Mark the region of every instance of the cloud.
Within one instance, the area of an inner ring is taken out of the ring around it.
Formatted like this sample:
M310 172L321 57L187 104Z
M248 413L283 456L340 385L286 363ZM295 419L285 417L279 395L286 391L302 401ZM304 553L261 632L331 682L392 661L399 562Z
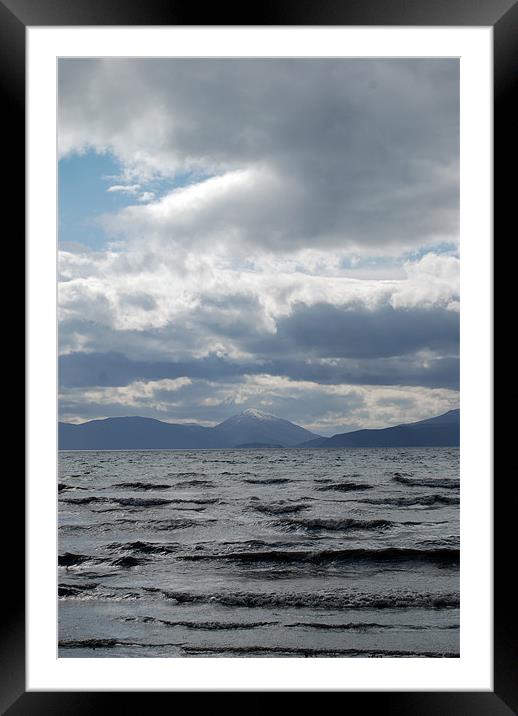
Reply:
M134 184L132 185L113 185L107 188L106 192L113 193L117 193L136 194L140 188L140 184Z
M62 265L63 282L60 287L62 378L67 385L123 385L135 379L155 379L186 376L214 380L263 372L322 383L417 385L452 388L458 386L458 258L428 255L415 262L405 262L402 279L352 279L347 276L327 275L314 255L307 266L288 263L276 274L270 264L255 266L256 271L240 272L231 267L207 263L206 257L179 276L175 266L168 267L162 257L159 271L153 262L146 269L137 259L134 266L126 254L64 254ZM322 274L307 274L319 265Z
M105 232L107 244L95 252L70 243L59 254L59 289L61 414L70 420L136 412L171 420L217 422L239 408L256 406L321 431L388 424L437 414L457 404L459 368L458 145L459 62L455 59L361 60L193 60L64 59L59 62L59 144L61 156L110 153L120 171L106 191L124 195L126 207L102 215L93 205L91 221Z
M59 382L62 387L70 388L102 386L125 386L138 380L156 380L184 377L209 381L213 383L239 381L248 376L263 374L325 385L392 385L438 387L457 389L459 381L459 357L439 357L428 351L403 357L362 360L344 359L302 359L291 356L262 360L252 359L244 360L213 354L198 358L191 358L181 361L133 360L120 353L92 353L78 352L61 355L59 362Z
M138 414L175 422L200 422L206 425L215 424L248 407L254 406L300 424L314 431L329 435L362 427L378 427L425 418L458 406L458 395L456 391L411 387L321 385L307 381L296 381L264 374L259 374L238 382L216 384L201 380L183 382L170 388L169 381L137 381L124 388L99 388L95 390L63 389L60 394L60 415L62 419L75 422L81 419Z
M386 253L458 240L458 60L263 59L259 60L87 60L61 59L59 77L59 143L62 156L91 150L113 153L123 168L123 175L142 184L154 177L190 176L191 186L174 190L150 206L128 208L105 221L112 232L153 235L178 245L210 242L225 235L227 241L280 252L316 245Z
M341 257L330 252L299 254L275 261L269 259L235 263L214 253L160 253L147 246L131 252L93 252L85 254L64 251L60 253L60 313L62 320L91 320L118 330L144 330L169 326L204 327L204 334L212 340L219 330L227 339L240 322L250 332L277 333L280 320L317 304L326 304L350 311L365 311L368 320L371 312L385 308L387 315L405 316L405 310L443 309L452 312L458 311L459 289L459 260L454 256L428 254L416 261L403 262L400 279L353 278L356 269L340 268ZM138 296L139 300L128 300L129 293ZM459 320L445 314L445 321Z
M139 195L137 200L140 202L147 202L152 201L155 197L155 192L146 191L144 192L143 192Z
M374 358L402 356L426 349L448 355L457 351L459 336L459 315L454 311L422 309L393 310L389 305L373 311L360 306L344 308L327 304L315 304L311 306L297 304L289 316L279 319L275 335L251 339L246 343L255 354L291 354L303 351L304 355L332 358Z
M98 406L108 405L113 406L124 406L124 408L145 407L159 411L166 410L171 407L171 398L168 404L161 402L157 397L177 392L182 388L191 384L190 380L184 376L173 380L165 379L153 382L136 381L123 387L100 388L87 390L82 392L81 399L86 403L93 403Z

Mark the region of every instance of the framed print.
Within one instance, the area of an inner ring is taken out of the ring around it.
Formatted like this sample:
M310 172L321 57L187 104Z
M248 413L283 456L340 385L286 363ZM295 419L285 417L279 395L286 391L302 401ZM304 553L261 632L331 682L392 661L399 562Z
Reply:
M28 307L26 532L19 531L13 577L21 585L20 548L26 544L26 606L22 610L19 588L5 614L3 706L10 714L68 710L85 714L134 692L341 691L345 698L399 713L510 713L516 706L513 631L506 571L492 556L507 552L509 520L494 521L492 461L492 132L503 143L509 131L516 8L511 2L476 8L366 3L362 8L285 4L252 17L209 11L201 18L163 3L106 5L15 2L2 2L2 81L12 123L12 145L26 146L27 303ZM508 155L497 142L495 168L501 172ZM496 217L510 206L495 195ZM21 206L21 171L12 204ZM15 485L10 505L23 505Z

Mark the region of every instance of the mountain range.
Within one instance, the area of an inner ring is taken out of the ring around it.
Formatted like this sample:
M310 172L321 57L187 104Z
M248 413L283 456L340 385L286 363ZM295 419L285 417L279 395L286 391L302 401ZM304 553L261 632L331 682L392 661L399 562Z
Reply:
M58 437L59 449L68 450L193 449L299 447L309 448L346 447L422 447L459 446L460 410L452 410L442 415L422 421L380 429L368 429L338 434L328 438L320 436L288 421L252 408L232 417L213 427L206 427L195 424L175 424L144 417L123 417L94 420L80 424L59 422Z
M316 438L305 443L299 447L327 448L348 447L447 447L460 446L460 409L455 409L439 416L412 423L398 425L381 429L365 429L347 433L337 434L329 438Z
M248 409L232 417L213 427L205 427L194 424L176 424L163 422L155 419L139 417L124 417L90 421L82 424L59 423L59 449L195 449L228 448L244 446L269 446L292 447L304 442L320 438L320 436L290 422L254 409Z

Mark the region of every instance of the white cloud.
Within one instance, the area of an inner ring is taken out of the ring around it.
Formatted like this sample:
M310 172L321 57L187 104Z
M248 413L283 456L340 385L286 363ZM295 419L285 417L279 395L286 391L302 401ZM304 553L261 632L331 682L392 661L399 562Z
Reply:
M188 378L182 377L175 379L165 379L157 381L136 381L126 386L89 389L81 391L81 400L86 404L91 403L102 406L122 406L129 408L145 407L161 412L170 410L174 403L173 397L166 400L164 398L158 399L157 394L165 395L176 392L182 388L190 385L192 381Z
M140 194L137 199L140 202L148 202L152 201L155 197L155 193L150 191L145 191Z
M248 377L243 383L234 384L205 381L191 381L185 378L155 381L136 381L124 387L110 387L91 389L64 389L59 397L66 410L66 419L76 422L86 413L102 408L101 415L123 415L125 410L139 410L149 416L172 422L192 422L204 414L211 415L212 419L202 420L203 424L212 425L247 407L254 406L294 421L315 432L326 435L362 428L376 428L424 419L458 407L458 392L453 390L403 387L333 385L327 386L307 381L295 381L285 378L265 374ZM80 414L73 413L75 408L79 408ZM94 411L90 417L99 417Z
M60 60L59 142L61 157L90 151L111 154L121 171L106 191L128 196L132 205L96 219L110 240L104 251L82 251L78 244L60 252L59 308L61 352L117 352L134 360L188 360L210 355L259 362L269 353L303 350L298 321L311 313L315 334L322 335L322 352L307 356L327 360L341 357L361 362L369 340L381 356L392 360L415 353L437 359L455 343L455 313L459 308L458 209L458 60L149 60ZM455 406L455 390L351 385L330 386L266 375L243 378L241 374L233 381L133 381L126 386L71 389L64 396L70 418L129 408L167 414L173 407L178 420L220 418L225 407L254 403L297 420L297 409L312 429L330 429L332 425L379 426L402 419L417 419ZM363 345L349 347L347 330ZM418 325L420 318L434 325L428 333ZM384 354L378 346L383 340L391 346ZM329 323L319 334L320 320Z
M140 188L140 184L135 184L131 185L113 185L107 188L106 192L113 193L121 193L133 195L137 193Z
M126 181L144 185L154 177L177 177L188 172L193 186L184 193L175 191L147 211L148 206L125 211L111 222L112 230L160 234L175 242L209 242L222 237L279 251L322 245L346 247L351 251L390 252L455 240L458 232L458 60L150 60L60 60L59 146L62 156L91 150L112 153L120 164ZM216 175L215 181L203 179L208 175Z
M347 269L340 269L341 256L330 252L298 254L276 260L267 255L256 261L233 265L228 256L208 253L187 252L179 256L174 252L155 255L146 251L73 253L64 251L60 253L60 274L59 301L61 318L90 320L104 324L116 330L140 330L163 327L173 323L189 323L195 310L210 304L212 313L229 311L238 298L256 302L257 308L252 320L262 326L263 330L274 333L277 319L291 314L294 306L301 303L308 306L323 303L338 306L363 307L373 310L389 305L399 310L422 307L454 307L459 301L459 260L454 256L429 254L416 261L403 263L403 277L389 279L367 278L351 278ZM318 274L311 273L319 263L328 270ZM135 294L143 300L128 301L129 294Z

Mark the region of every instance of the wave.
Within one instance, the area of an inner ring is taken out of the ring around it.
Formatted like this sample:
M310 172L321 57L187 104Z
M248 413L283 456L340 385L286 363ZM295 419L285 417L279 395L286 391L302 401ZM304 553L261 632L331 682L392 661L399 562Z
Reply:
M172 486L169 484L161 484L147 483L136 481L138 482L127 482L117 483L111 486L115 488L138 490L155 490L170 489Z
M106 545L106 549L113 551L120 551L137 553L142 554L170 554L178 550L179 545L176 543L158 543L139 541L132 542L121 543L117 542Z
M414 479L409 475L402 473L394 473L392 479L393 481L407 486L440 488L453 489L459 489L459 482L457 479L445 478L424 478Z
M449 547L459 548L460 540L459 536L453 535L455 536L447 536L442 538L432 539L428 539L420 541L417 544L423 547L428 548L438 548Z
M58 597L72 597L76 596L78 597L82 596L85 592L89 592L98 588L98 583L88 583L84 584L76 584L72 585L68 584L58 584Z
M458 564L461 550L449 548L429 549L401 548L389 548L375 549L357 548L355 549L334 549L312 551L308 550L276 550L245 552L232 552L220 554L202 554L198 553L178 555L179 559L187 561L228 561L252 563L307 563L320 564L332 562L400 562L409 561L449 563Z
M67 567L79 565L93 560L92 556L82 554L78 554L66 552L62 555L58 555L58 565Z
M181 650L187 654L224 654L245 656L250 655L262 655L267 656L271 654L299 657L340 657L375 658L379 657L402 658L406 657L421 658L459 658L459 652L446 652L376 649L344 648L316 648L269 646L220 646L184 645Z
M128 527L132 529L139 530L151 529L154 531L170 531L201 527L209 523L217 522L217 519L204 519L203 521L184 518L174 518L165 520L154 520L120 519L109 522L105 522L89 524L66 524L59 526L59 532L80 531L87 531L102 532L119 530L122 527ZM187 510L198 512L206 508L198 507ZM185 510L188 508L176 508L180 510Z
M142 617L123 617L121 621L130 622L153 623L158 623L168 627L181 627L194 630L211 631L246 630L278 625L279 621L242 622L218 622L214 621L204 622L180 621L173 621L147 616Z
M202 545L210 545L222 548L237 549L246 548L241 552L227 552L232 559L236 554L250 554L245 550L252 547L263 548L290 547L292 543L266 542L262 540L250 540L234 542L198 542L194 548L196 551L193 553L180 553L180 550L186 546L179 542L155 542L139 540L138 541L120 542L115 542L104 545L105 549L110 552L115 552L143 554L177 554L180 559L187 560L198 558L197 550L202 549ZM224 559L227 555L223 551L219 556ZM88 557L86 559L98 559Z
M230 607L263 608L297 608L338 609L405 609L412 608L435 609L454 609L460 606L459 594L455 593L431 593L389 592L382 594L347 592L340 591L332 592L284 593L236 592L220 593L198 593L163 590L143 587L146 592L158 592L165 598L173 601L178 604L214 604Z
M158 649L170 647L177 647L186 655L212 654L245 656L260 655L268 656L272 654L296 657L340 657L344 656L362 658L393 657L398 658L408 657L421 658L459 658L459 652L446 652L376 649L340 648L318 648L267 646L241 646L187 645L183 643L150 643L125 640L100 638L91 638L75 640L59 640L58 647L64 649L70 648L81 649L111 649L119 646Z
M390 497L375 499L364 498L357 501L362 503L380 505L402 507L421 506L428 507L459 504L459 497L438 494L429 495L406 497Z
M108 649L120 646L131 646L145 648L176 647L182 647L182 644L170 643L145 643L132 641L128 640L99 638L86 638L88 639L66 640L59 640L58 645L59 648L100 649Z
M182 530L184 529L204 527L206 524L217 522L216 519L193 520L182 518L177 518L177 519L157 521L151 521L141 526L144 528L150 525L153 530L160 531Z
M60 498L60 501L67 504L72 504L79 505L95 503L105 503L110 501L110 499L105 497L93 496L88 497L74 498Z
M256 504L250 507L255 511L273 516L297 513L302 511L308 509L308 505L294 504L288 504L281 502L280 503L264 504Z
M86 564L106 565L124 567L124 568L136 566L142 564L145 560L141 558L137 558L130 555L126 555L111 561L101 557L97 557L89 555L69 553L65 553L62 555L58 555L58 566L69 568Z
M149 507L161 506L165 505L172 504L173 500L158 498L119 498L111 500L122 506Z
M103 509L92 509L93 512L100 514L110 512L119 512L119 507L127 507L129 512L136 512L131 508L150 507L168 505L172 505L175 511L204 512L207 505L218 504L225 504L222 500L216 499L199 499L197 498L183 499L178 498L165 500L149 500L133 498L128 498L123 500L107 500L107 502L115 503L117 506L108 507ZM157 522L153 520L146 520L145 526ZM196 505L196 507L179 507L176 505Z
M98 639L90 638L92 639L68 640L61 640L57 643L59 648L85 648L89 649L106 648L112 648L122 643L115 639Z
M137 566L145 562L145 560L135 557L131 555L127 555L113 560L110 564L114 566L129 567Z
M58 596L60 600L85 601L90 601L94 602L101 601L112 601L116 602L131 601L135 601L141 599L143 595L135 591L130 591L124 587L109 586L109 592L102 588L97 584L76 584L72 585L66 584L62 584L58 585Z
M338 491L342 492L357 491L362 490L373 489L373 486L365 483L360 483L349 482L345 483L334 483L317 488L318 491Z
M247 475L252 476L256 476L256 473L244 471L239 471L238 473L230 471L224 471L219 473L220 475L227 476L241 477Z
M368 530L379 530L391 528L395 523L384 519L366 520L362 520L350 518L346 519L325 519L316 518L312 519L287 519L280 522L288 529L301 529L312 532L329 531Z
M202 503L202 501L159 498L148 498L130 497L124 498L89 496L90 497L72 498L62 498L61 501L68 504L83 505L98 503L110 503L125 507L153 507L185 502L195 502ZM205 499L202 504L209 503ZM216 500L211 501L215 502Z
M440 630L452 630L460 628L458 624L448 625L435 625L432 627L428 625L400 624L367 623L361 622L335 623L309 622L296 622L283 625L287 628L300 628L320 630L326 631L330 630L347 631L356 631L360 632L369 631L402 630L419 631Z
M156 507L177 504L185 504L185 503L201 505L214 504L221 501L217 499L188 499L174 498L170 499L162 498L145 498L130 497L126 498L100 498L94 501L102 501L115 503L123 507Z
M206 480L192 479L194 480L189 480L176 483L175 487L182 488L197 487L212 488L216 487L215 483L211 481Z
M265 478L261 479L244 479L243 482L250 484L265 485L269 485L284 484L296 481L291 479L285 478Z
M64 483L58 483L58 493L60 493L64 491L75 490L88 490L89 488L79 486L75 485L68 485Z
M226 504L222 500L214 498L195 498L185 499L178 498L170 500L170 504L192 504L201 505L222 504Z
M189 472L185 472L173 473L174 472L167 473L168 476L178 478L188 478L186 477L192 478L202 476L204 476L204 473L200 473L195 471L187 471Z

